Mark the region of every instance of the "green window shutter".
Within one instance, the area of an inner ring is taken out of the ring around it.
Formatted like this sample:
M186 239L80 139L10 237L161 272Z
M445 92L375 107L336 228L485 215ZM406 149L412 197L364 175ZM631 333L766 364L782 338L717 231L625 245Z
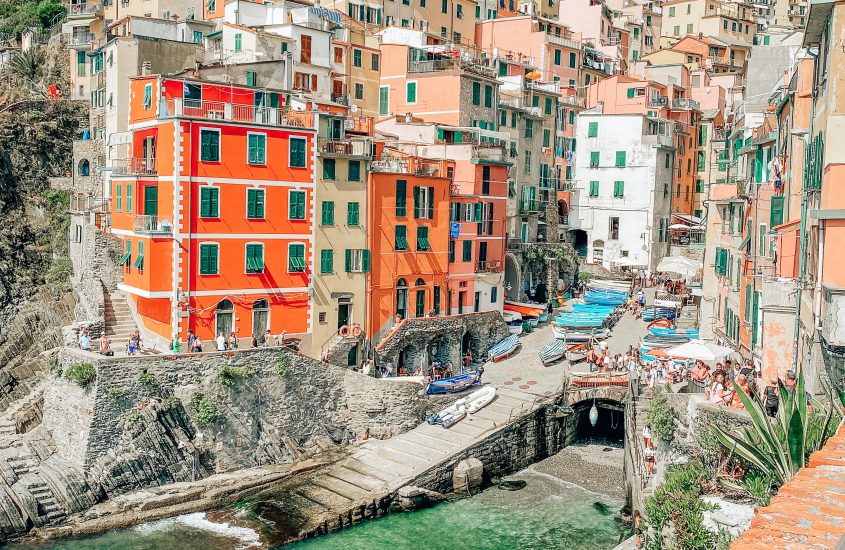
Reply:
M544 127L543 132L543 146L545 147L549 147L551 142L551 130L549 129L545 129Z
M614 184L614 197L619 198L624 197L624 181L615 181Z
M481 92L481 84L478 82L472 82L472 105L480 105L481 99L480 100Z
M133 210L133 188L132 184L126 184L126 212L130 214Z
M628 88L627 91L627 97L629 98L633 98L635 93L635 88Z
M407 250L407 230L406 226L402 225L397 225L395 229L395 250Z
M597 137L598 131L598 122L589 122L588 129L588 137Z
M137 257L134 263L134 267L140 270L143 270L144 264L144 242L139 240L138 245L138 252Z
M599 165L599 151L592 151L590 154L590 167L598 167Z
M406 103L416 103L417 82L406 82Z
M306 196L304 191L292 191L289 195L290 198L289 203L289 219L294 220L305 220L305 200Z
M553 102L552 98L545 98L545 114L551 114L552 112L553 106Z
M569 59L569 64L570 68L576 68L577 62L577 56L575 52L570 52Z
M220 136L219 132L210 130L201 130L201 161L210 162L219 162L220 158L220 153L219 142Z
M750 319L751 306L752 292L752 288L750 285L746 285L745 291L744 310L744 319L748 322Z
M420 251L426 251L430 250L430 245L428 239L428 227L424 226L418 226L417 231L417 249Z
M144 88L144 97L143 104L145 111L151 107L152 97L152 84L147 84Z
M305 139L298 139L291 138L289 141L289 161L291 167L302 168L306 167L306 144Z
M252 274L264 272L263 245L259 244L246 244L246 273Z
M219 246L215 244L201 244L200 247L200 267L199 265L200 274L207 275L218 274L218 264Z
M262 165L266 163L266 136L261 134L248 134L248 163L255 165Z
M335 180L336 172L336 163L335 159L327 158L323 160L323 180L330 181Z
M398 217L405 217L407 214L407 184L406 180L398 179L396 182L396 210L395 215Z
M334 225L334 202L330 201L323 201L321 207L321 225Z
M352 271L352 250L350 249L346 249L345 252L345 270L347 273Z
M472 262L472 241L466 239L463 243L463 254L462 258L464 262Z
M418 220L421 216L420 207L421 198L420 200L420 186L413 186L413 196L414 218Z
M454 239L449 241L448 256L448 262L450 263L454 263L455 261L455 243Z
M485 85L484 94L484 106L488 108L492 108L493 104L493 87L490 85Z
M359 202L348 202L348 215L347 224L351 226L355 226L359 225Z
M473 220L476 222L480 222L482 221L483 209L483 204L481 203L476 203L474 206L474 213Z
M561 63L561 50L555 48L554 53L554 64L559 66Z
M379 115L384 116L389 115L389 86L381 86L379 89Z
M617 151L616 154L616 167L625 167L626 165L626 152L624 151Z
M783 223L784 200L784 196L774 196L771 200L770 221L769 226L774 227Z
M219 188L209 187L200 187L200 217L207 218L215 218L219 217Z
M361 181L361 162L357 160L350 160L348 164L348 181Z
M598 197L599 191L599 182L597 181L590 181L589 186L589 196L592 197Z
M305 257L305 245L301 244L290 244L288 249L289 255L288 272L305 272L306 268Z
M247 189L247 218L252 219L262 219L265 215L265 211L264 190L256 189Z
M236 33L234 37L234 43L235 41L234 50L237 52L241 51L242 47L242 34L240 33Z
M246 85L249 86L256 86L256 72L254 71L248 71L250 70L246 71Z
M123 188L121 184L117 184L116 187L115 200L116 198L116 205L115 207L117 212L122 212L123 194Z
M326 250L321 250L321 265L320 269L321 273L325 274L329 274L333 273L333 257L334 251L330 249Z
M371 261L370 256L370 249L362 249L362 272L370 272L370 265Z

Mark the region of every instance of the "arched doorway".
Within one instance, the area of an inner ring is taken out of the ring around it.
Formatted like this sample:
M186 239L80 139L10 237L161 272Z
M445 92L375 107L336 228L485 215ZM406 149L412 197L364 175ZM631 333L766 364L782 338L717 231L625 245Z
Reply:
M414 373L414 355L412 346L408 345L399 352L397 359L397 368L396 375L409 375Z
M558 210L559 224L564 225L568 225L569 207L567 203L564 199L558 199Z
M396 292L396 302L395 306L396 315L403 319L407 318L408 310L408 291L407 282L402 277L397 281Z
M588 246L588 240L587 233L583 230L570 230L571 241L579 257L584 258L587 256Z
M226 337L234 331L234 307L232 301L225 299L220 301L217 305L215 313L215 336L221 333Z
M467 330L463 335L461 342L461 351L462 363L464 367L469 367L472 363L477 362L480 358L480 351L479 349L480 341L471 331Z
M80 159L78 166L78 176L90 176L90 162L86 159Z
M252 332L256 337L260 337L269 327L269 316L270 310L268 301L264 299L259 299L254 302L252 308Z
M507 254L505 258L505 273L504 286L506 297L514 300L518 299L520 287L520 272L518 263L512 254Z
M425 315L426 294L425 285L425 281L421 278L417 278L415 285L415 317L424 317Z

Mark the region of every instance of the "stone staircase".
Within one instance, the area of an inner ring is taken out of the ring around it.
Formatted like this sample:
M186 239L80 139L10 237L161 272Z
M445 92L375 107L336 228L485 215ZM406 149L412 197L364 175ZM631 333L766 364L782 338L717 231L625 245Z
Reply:
M125 294L120 291L105 294L104 301L105 334L109 338L111 348L117 352L125 352L129 338L138 328L135 322L130 309L127 303ZM96 342L92 342L92 349L96 349Z
M649 403L653 394L653 390L646 387L636 399L635 404L634 426L635 432L634 436L636 444L642 448L643 443L642 438L642 430L645 425L646 413ZM654 489L654 475L649 476L645 470L645 464L640 464L643 482L643 486L641 492L642 503L652 496Z

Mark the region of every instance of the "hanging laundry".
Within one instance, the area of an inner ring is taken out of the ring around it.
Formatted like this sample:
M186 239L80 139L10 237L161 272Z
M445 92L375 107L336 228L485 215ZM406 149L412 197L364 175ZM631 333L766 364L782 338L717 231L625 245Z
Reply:
M454 239L458 239L458 238L460 234L460 223L456 222L451 222L450 227L450 238L454 240Z

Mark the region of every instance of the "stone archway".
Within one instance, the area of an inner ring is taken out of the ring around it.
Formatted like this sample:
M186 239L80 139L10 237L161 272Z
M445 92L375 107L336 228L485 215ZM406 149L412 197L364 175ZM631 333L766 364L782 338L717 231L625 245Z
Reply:
M461 337L460 348L461 364L464 365L464 358L469 350L472 360L470 364L479 362L483 357L481 347L481 340L479 336L471 330L467 329Z
M619 400L602 396L591 391L592 395L570 405L577 416L574 427L575 433L575 440L584 439L595 439L621 442L625 435L625 405ZM594 427L589 417L594 404L598 413L597 421Z
M584 258L587 256L588 248L588 238L587 233L583 230L577 229L575 230L570 230L570 239L574 248L575 248L576 252L579 257Z
M521 284L521 275L519 263L513 254L507 253L505 259L505 274L504 285L506 297L513 300L517 300L520 294Z

